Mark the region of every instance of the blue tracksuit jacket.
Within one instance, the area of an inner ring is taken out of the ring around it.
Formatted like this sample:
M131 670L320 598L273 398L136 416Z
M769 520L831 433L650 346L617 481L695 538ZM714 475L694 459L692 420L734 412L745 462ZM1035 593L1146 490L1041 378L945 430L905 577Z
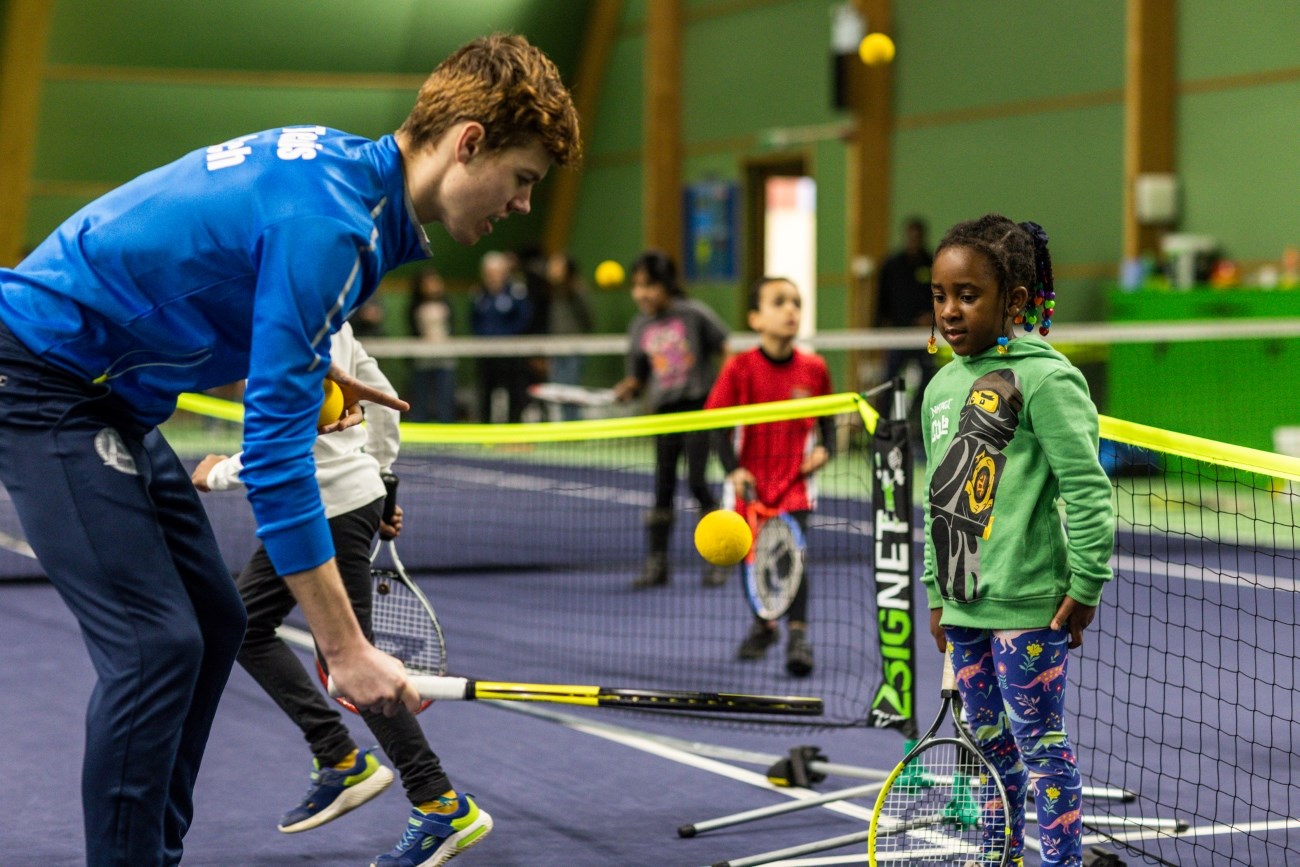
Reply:
M281 575L313 568L334 552L314 475L312 456L322 380L329 363L329 337L393 267L429 255L428 241L406 196L400 153L391 135L374 141L317 126L265 130L199 150L128 182L74 214L14 269L0 269L0 318L31 351L61 369L107 385L142 423L154 426L172 415L178 393L209 388L247 377L243 478L267 552Z

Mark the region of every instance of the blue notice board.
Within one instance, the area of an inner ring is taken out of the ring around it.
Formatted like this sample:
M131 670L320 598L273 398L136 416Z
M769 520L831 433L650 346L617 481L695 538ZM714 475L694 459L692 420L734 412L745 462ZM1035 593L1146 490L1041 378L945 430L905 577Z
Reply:
M738 279L739 184L726 181L710 180L687 185L684 191L684 272L686 280L728 281Z

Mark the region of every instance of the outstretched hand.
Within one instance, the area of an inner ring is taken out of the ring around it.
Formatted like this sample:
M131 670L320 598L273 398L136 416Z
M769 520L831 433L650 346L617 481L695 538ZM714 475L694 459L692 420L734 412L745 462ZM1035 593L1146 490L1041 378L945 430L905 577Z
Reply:
M334 381L339 387L343 395L345 408L344 414L338 421L318 428L318 433L324 434L341 431L361 423L364 418L359 404L362 400L404 412L410 409L409 403L395 396L388 394L362 382L337 365L332 364L326 375L327 379Z
M1051 628L1055 630L1069 629L1070 637L1068 646L1072 649L1080 647L1083 643L1082 636L1083 630L1089 626L1094 618L1098 607L1085 605L1066 595L1051 622Z
M336 364L332 364L325 377L339 385L344 397L345 406L349 407L363 400L404 412L410 409L410 404L396 396L385 393L357 379Z

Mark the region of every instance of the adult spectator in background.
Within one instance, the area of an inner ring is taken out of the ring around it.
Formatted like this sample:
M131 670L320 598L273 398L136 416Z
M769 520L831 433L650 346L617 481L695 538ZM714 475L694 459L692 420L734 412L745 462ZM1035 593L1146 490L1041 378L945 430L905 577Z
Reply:
M550 301L548 312L547 332L556 335L574 335L590 333L594 328L585 286L575 261L569 254L558 252L550 255L546 261L546 278L550 288ZM580 385L583 362L583 355L575 354L551 357L549 363L549 377L552 382L570 385ZM575 420L579 417L578 406L565 403L562 408L563 420Z
M457 363L455 357L417 356L412 360L408 399L411 404L410 420L418 422L436 421L442 423L453 423L456 419L455 391ZM410 334L422 342L433 345L445 342L454 331L454 311L447 297L444 278L436 269L428 268L417 273L412 279L410 304L408 311Z
M933 322L930 275L933 258L927 246L927 223L923 218L912 216L903 221L904 246L885 259L880 271L876 326L897 328L918 327L929 328ZM919 382L914 393L918 397L910 402L911 408L919 408L919 397L936 372L936 363L923 346L916 349L889 349L886 356L886 380L902 375L909 363L919 368ZM910 409L914 434L919 431L919 416Z
M474 334L483 337L513 336L527 333L531 326L533 312L526 285L513 277L511 256L503 252L491 251L481 259L481 282L474 290L471 312L471 326ZM479 395L479 419L483 422L493 422L492 409L493 393L498 389L503 389L507 397L507 422L519 422L526 399L528 379L527 359L516 356L501 357L482 357L478 361Z
M531 320L525 333L544 334L548 331L550 296L551 288L547 275L547 258L536 245L528 245L508 254L511 258L513 278L524 285L527 290L532 312Z
M527 290L532 311L531 320L525 333L542 335L548 333L549 311L551 288L546 275L546 257L537 245L528 244L510 253L514 278L523 284ZM529 385L549 380L549 365L547 356L530 356L525 363L525 388Z

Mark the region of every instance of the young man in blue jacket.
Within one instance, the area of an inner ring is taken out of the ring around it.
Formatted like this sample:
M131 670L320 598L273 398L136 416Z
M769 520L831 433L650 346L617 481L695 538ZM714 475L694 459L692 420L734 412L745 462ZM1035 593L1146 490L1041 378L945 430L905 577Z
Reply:
M155 428L174 411L177 395L247 378L242 477L267 554L294 593L338 685L357 705L389 712L419 704L398 663L365 641L340 580L312 462L324 377L340 382L349 410L330 430L360 422L359 399L405 410L406 404L366 387L330 363L330 336L374 291L390 268L431 255L422 224L438 221L457 243L473 244L508 214L529 212L532 189L553 164L574 163L580 152L576 111L553 63L520 36L494 36L472 41L443 62L422 86L414 109L397 132L374 141L318 126L293 126L249 134L199 150L130 181L74 214L14 269L0 270L0 481L9 489L32 549L79 622L98 677L89 708L82 791L88 863L95 865L178 865L193 811L192 791L216 707L244 634L245 614L188 473Z

